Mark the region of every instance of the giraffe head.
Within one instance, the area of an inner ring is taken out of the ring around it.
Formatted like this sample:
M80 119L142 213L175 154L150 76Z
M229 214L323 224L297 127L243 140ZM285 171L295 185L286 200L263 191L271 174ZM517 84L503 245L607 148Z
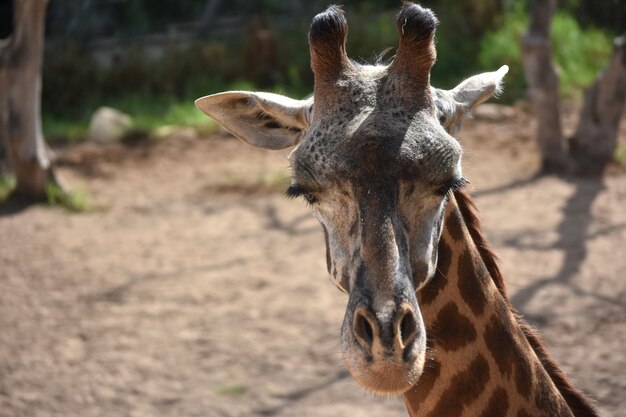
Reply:
M460 144L450 135L458 129L464 115L495 92L508 68L471 77L449 92L430 86L430 71L435 59L434 34L438 22L432 11L407 2L398 16L397 24L400 40L396 56L390 65L359 65L350 60L346 52L347 23L341 8L333 6L313 18L309 35L312 68L315 78L314 96L310 99L300 101L269 93L226 92L197 99L196 105L244 142L263 148L280 149L298 145L289 157L293 174L288 196L304 196L321 224L326 241L328 270L335 285L349 295L342 331L342 352L349 371L362 386L373 392L390 395L402 394L418 380L425 362L426 336L416 294L433 276L437 262L437 250L448 192L464 184L460 162L462 151Z

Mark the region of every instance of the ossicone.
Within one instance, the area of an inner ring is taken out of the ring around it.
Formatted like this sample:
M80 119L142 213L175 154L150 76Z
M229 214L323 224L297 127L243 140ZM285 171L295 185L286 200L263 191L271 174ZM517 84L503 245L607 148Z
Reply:
M400 38L398 50L391 68L401 76L407 77L421 84L429 84L430 71L436 59L436 52L434 44L434 38L438 21L433 11L412 3L406 2L398 16L397 27Z
M311 64L315 77L316 84L320 82L331 81L339 76L352 66L347 55L345 44L347 39L348 27L343 9L339 6L333 5L313 18L310 28L309 35L309 41L311 56Z

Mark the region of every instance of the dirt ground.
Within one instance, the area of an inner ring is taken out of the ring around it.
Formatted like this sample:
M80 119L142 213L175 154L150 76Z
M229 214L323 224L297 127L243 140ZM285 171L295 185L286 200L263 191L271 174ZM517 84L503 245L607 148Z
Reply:
M55 207L6 205L0 208L0 417L39 416L290 416L337 417L404 416L404 407L398 399L379 399L364 393L345 372L339 355L339 330L347 299L326 279L323 234L303 202L286 200L276 186L287 174L286 152L274 153L253 149L223 135L200 139L174 138L153 144L82 146L59 150L63 175L75 186L86 188L100 208L76 215ZM579 387L595 399L604 417L626 416L626 174L613 173L602 180L536 177L537 155L533 142L533 119L518 111L515 117L499 121L475 120L467 122L460 136L466 148L465 171L471 181L487 234L501 257L512 301L542 333L550 350Z

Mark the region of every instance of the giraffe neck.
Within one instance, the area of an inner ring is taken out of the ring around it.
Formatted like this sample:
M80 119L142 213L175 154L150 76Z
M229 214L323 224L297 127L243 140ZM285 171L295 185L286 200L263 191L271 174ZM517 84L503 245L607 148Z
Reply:
M486 260L481 252L484 242L476 242L463 214L468 215L464 203L472 204L468 197L458 195L451 198L447 208L444 232L440 241L438 269L431 282L417 294L428 337L428 357L424 372L417 384L405 394L405 402L411 417L474 416L478 417L501 416L521 417L540 416L574 416L573 411L555 383L552 373L558 371L557 379L561 377L566 380L544 352L534 334L529 338L524 324L520 322L508 303L500 277L493 277L494 259ZM545 363L556 368L549 375ZM593 411L584 398L574 391L588 408ZM581 416L596 415L575 413Z

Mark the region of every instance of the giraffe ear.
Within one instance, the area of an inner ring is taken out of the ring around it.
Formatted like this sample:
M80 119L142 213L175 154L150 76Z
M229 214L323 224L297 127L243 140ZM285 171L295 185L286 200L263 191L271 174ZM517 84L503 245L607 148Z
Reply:
M249 144L266 149L281 149L293 146L300 142L309 126L311 113L313 108L313 98L305 100L295 100L278 94L258 92L231 91L207 96L195 100L196 107L204 113L216 120L219 124L239 139Z
M465 116L471 113L472 109L488 99L492 96L500 93L502 88L502 81L509 69L508 65L504 65L497 71L484 73L473 76L467 79L451 90L444 90L433 88L433 95L437 110L437 115L442 125L449 133L454 134L458 131Z

